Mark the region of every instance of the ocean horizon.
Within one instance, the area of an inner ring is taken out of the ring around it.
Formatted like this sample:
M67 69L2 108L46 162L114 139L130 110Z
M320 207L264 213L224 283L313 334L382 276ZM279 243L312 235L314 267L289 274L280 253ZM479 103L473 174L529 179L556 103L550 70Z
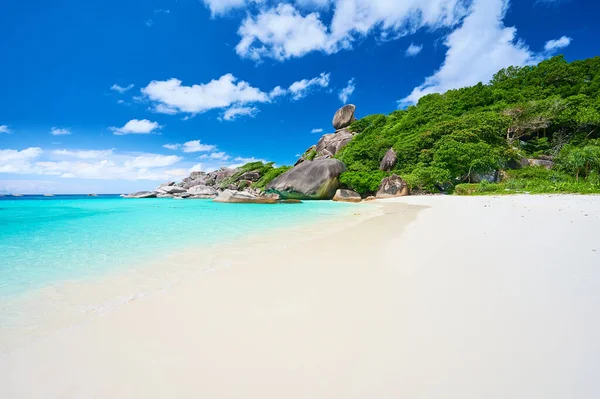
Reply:
M299 204L258 205L252 204L224 204L206 200L149 199L141 200L122 199L118 194L97 196L79 195L57 195L50 197L41 195L7 196L0 197L0 251L3 255L0 267L0 299L29 292L67 281L93 279L107 274L141 267L164 256L191 249L218 244L291 226L298 226L345 214L356 205L321 201L310 201Z

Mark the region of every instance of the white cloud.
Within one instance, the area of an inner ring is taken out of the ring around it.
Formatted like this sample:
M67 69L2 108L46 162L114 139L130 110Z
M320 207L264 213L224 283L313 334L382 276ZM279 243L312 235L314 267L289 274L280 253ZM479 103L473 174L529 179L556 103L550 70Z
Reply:
M487 83L498 70L513 65L519 66L533 64L540 60L539 56L531 52L527 46L516 37L516 28L504 26L503 19L508 8L508 0L474 0L469 15L465 18L463 24L449 35L444 43L448 48L445 59L441 67L432 75L426 78L424 83L413 90L411 94L398 102L401 107L416 103L420 98L427 94L444 92L448 90L472 85L482 82Z
M51 134L55 136L65 135L69 135L72 134L70 130L71 129L62 128L52 127L50 131Z
M181 144L166 144L162 147L171 150L176 150L180 148L181 146Z
M409 57L414 57L419 54L422 50L423 49L423 45L416 45L413 43L411 43L411 44L407 49L405 53L406 56Z
M182 149L183 147L183 152L187 153L204 152L208 152L216 149L215 145L202 144L200 140L195 140L193 141L189 141L183 144Z
M318 13L311 13L304 16L290 4L279 4L277 7L262 11L255 17L248 15L237 32L242 38L236 47L237 54L245 58L249 58L257 61L266 57L282 61L289 58L302 56L313 50L323 50L332 53L331 45L326 26L320 21Z
M205 84L189 86L183 86L181 81L175 78L164 81L152 81L149 85L142 89L142 93L151 100L164 107L158 109L165 109L182 112L194 114L201 113L212 109L227 108L235 104L240 105L252 103L263 103L269 101L269 95L243 81L239 81L231 74L227 74L217 79Z
M204 4L210 9L213 16L220 15L224 14L236 8L240 8L246 6L251 0L203 0Z
M44 151L39 147L25 149L20 151L11 149L0 150L0 173L54 176L58 178L71 178L105 180L149 180L164 181L182 177L182 171L187 172L187 166L183 167L179 165L183 158L178 156L146 153L117 153L113 150L103 150L67 149L51 151Z
M125 166L131 166L135 168L147 168L164 167L171 166L181 161L182 159L181 157L173 155L166 156L164 155L152 154L150 155L145 155L137 156L132 159L125 162Z
M132 89L134 86L133 84L129 84L128 86L123 87L117 84L113 84L113 85L111 88L111 90L116 91L122 94Z
M150 27L154 25L154 21L151 19L149 19L145 21L145 25L148 27Z
M193 115L215 109L226 109L220 119L229 121L241 116L254 116L259 111L255 104L268 103L281 96L289 95L295 100L302 98L315 89L329 87L330 73L322 73L313 79L305 79L292 83L287 89L277 86L268 93L252 86L248 82L240 81L230 73L208 83L189 86L184 86L180 80L174 78L166 81L153 81L141 90L145 97L154 103L151 110L158 113L173 115L181 112Z
M271 58L281 61L296 57L301 57L313 51L320 51L329 54L352 48L355 41L375 33L380 40L388 40L413 33L423 27L434 29L442 27L451 27L459 23L466 14L468 4L472 0L405 0L401 1L379 0L333 0L334 10L330 25L326 26L318 12L303 13L290 4L283 4L270 8L261 8L257 15L248 14L237 31L241 38L236 48L237 55L258 61L264 58ZM302 7L313 5L327 6L328 1L316 1L300 1Z
M153 11L157 14L163 13L166 14L170 14L170 10L168 9L156 9Z
M354 93L355 89L355 79L353 78L348 81L348 82L347 86L340 91L338 96L341 102L345 104L347 103L351 95Z
M316 87L324 88L329 86L330 78L330 73L321 73L319 77L316 77L309 80L305 79L295 82L288 88L288 92L291 94L293 99L296 100L300 99L306 96L310 90Z
M8 128L8 126L6 125L0 125L0 134L2 133L9 134L13 132Z
M558 50L566 47L569 46L572 40L571 38L566 36L562 36L561 38L554 40L547 41L544 48L547 52L554 52Z
M153 122L146 119L141 120L133 119L126 123L124 126L119 128L115 127L110 127L110 130L116 135L139 134L151 134L156 130L162 128L157 122Z
M71 150L64 149L60 150L56 150L52 151L53 155L72 157L80 159L95 159L107 157L113 153L114 149L106 150Z
M312 129L311 133L315 134L318 133L322 133L323 131L323 129L321 128L314 128L316 129Z
M226 110L223 115L222 120L231 121L236 119L242 116L247 116L254 117L258 113L258 109L255 107L239 107L235 106Z
M209 154L205 154L199 157L199 159L206 159L219 160L226 161L230 159L231 157L227 154L224 152L216 152Z
M268 96L272 99L277 97L285 95L287 92L287 90L282 88L281 86L277 86L273 89L272 89Z

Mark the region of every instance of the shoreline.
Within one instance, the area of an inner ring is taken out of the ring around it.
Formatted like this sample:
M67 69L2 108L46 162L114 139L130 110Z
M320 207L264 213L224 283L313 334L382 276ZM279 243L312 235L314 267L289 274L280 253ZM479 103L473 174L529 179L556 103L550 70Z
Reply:
M153 261L144 261L120 270L109 270L102 274L61 281L49 284L44 287L1 298L0 302L4 323L0 323L0 356L29 341L42 339L50 333L76 327L138 299L174 288L187 278L206 275L235 265L242 254L248 254L248 247L258 253L263 250L273 249L273 243L282 242L282 237L309 240L329 234L380 214L383 205L371 202L362 204L338 204L350 208L345 212L329 216L326 220L303 221L297 225L258 230L249 235L225 239L221 242L190 244L185 247L163 255Z
M600 197L558 195L506 197L410 197L379 201L358 219L316 230L308 237L304 231L262 238L262 244L237 248L242 256L218 272L190 278L159 294L144 296L69 330L63 330L20 348L0 359L0 397L169 397L356 398L532 398L591 397L600 394L600 385L594 377L600 369L600 323L594 316L600 309L600 248L596 234L600 225Z

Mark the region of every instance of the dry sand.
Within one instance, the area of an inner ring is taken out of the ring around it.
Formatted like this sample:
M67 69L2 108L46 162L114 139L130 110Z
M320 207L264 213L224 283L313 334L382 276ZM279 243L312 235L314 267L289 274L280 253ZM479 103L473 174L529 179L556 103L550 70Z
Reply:
M600 196L523 196L519 197L415 197L365 204L363 215L308 230L293 230L232 248L233 261L211 273L191 274L179 283L101 313L74 327L54 330L42 338L25 342L0 358L0 398L415 398L479 398L600 398Z

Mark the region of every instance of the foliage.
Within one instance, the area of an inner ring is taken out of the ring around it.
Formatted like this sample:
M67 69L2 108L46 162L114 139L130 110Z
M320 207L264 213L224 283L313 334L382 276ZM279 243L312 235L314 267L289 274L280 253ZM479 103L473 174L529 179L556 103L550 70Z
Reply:
M378 189L382 181L387 176L386 172L378 171L366 172L344 172L340 177L340 181L342 184L350 189L355 191L363 196L369 195L375 193Z
M499 183L489 183L485 181L478 184L460 184L456 186L455 193L459 195L501 195L525 193L532 194L563 193L571 193L596 194L600 193L600 175L597 173L593 173L586 179L577 179L566 173L553 170L548 170L542 167L529 167L519 170L508 171L505 179Z
M568 63L561 55L534 66L512 67L499 71L489 83L425 96L416 105L384 115L371 115L353 123L350 129L360 133L335 157L346 164L347 170L344 177L346 184L361 188L363 193L372 188L373 178L385 153L392 147L398 155L398 163L392 172L402 176L413 189L434 192L439 191L452 192L457 184L468 182L473 173L480 174L517 166L523 155L531 157L556 157L558 172L562 172L564 179L543 185L539 178L516 177L509 180L518 185L527 179L535 180L533 189L559 191L566 187L572 190L583 187L577 181L583 178L590 186L589 176L600 173L598 145L595 139L600 138L600 57ZM477 185L479 190L496 190L484 185Z
M240 179L242 175L248 172L258 172L261 176L265 176L268 172L274 169L274 163L264 163L260 161L256 162L251 162L237 168L237 172L230 177L220 182L220 188L224 189L235 183Z
M292 168L291 166L283 166L276 168L272 167L264 173L260 180L253 184L252 187L257 189L264 190L269 183L278 177Z
M580 177L587 178L592 173L600 173L600 140L593 140L582 146L567 145L563 147L557 158L557 168L571 174L578 181Z

